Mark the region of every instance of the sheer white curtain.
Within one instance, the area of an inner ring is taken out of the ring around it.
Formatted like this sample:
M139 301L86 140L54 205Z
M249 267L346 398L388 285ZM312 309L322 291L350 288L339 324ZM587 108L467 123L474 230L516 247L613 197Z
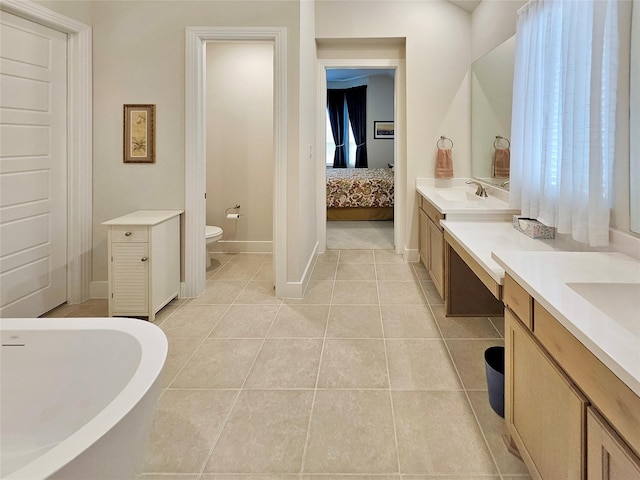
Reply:
M570 233L574 239L595 246L608 245L615 138L615 121L618 62L618 23L617 0L533 0L519 11L517 26L512 123L512 156L510 185L512 205L521 209L523 215L557 228L559 233Z

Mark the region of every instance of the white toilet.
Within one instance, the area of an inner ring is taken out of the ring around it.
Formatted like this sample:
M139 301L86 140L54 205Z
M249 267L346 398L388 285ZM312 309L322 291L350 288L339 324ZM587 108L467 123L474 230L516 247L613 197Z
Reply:
M220 227L214 226L210 226L206 225L206 251L207 269L211 267L211 260L209 252L209 246L213 244L222 238L223 231Z

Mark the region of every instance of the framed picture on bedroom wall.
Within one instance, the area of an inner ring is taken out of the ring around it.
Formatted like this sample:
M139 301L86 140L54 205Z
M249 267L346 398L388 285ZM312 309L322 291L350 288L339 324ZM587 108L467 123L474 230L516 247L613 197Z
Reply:
M124 118L123 159L124 163L155 163L155 104L124 104Z
M374 139L394 139L395 137L394 121L374 121Z

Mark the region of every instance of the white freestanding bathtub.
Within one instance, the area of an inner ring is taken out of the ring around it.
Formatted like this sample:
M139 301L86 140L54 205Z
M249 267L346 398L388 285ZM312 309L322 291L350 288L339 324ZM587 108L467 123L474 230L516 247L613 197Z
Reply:
M42 319L0 319L1 342L0 358L0 479L43 479L122 480L134 478L145 447L159 390L159 377L167 355L167 341L163 332L153 324L141 320L118 318L46 318Z

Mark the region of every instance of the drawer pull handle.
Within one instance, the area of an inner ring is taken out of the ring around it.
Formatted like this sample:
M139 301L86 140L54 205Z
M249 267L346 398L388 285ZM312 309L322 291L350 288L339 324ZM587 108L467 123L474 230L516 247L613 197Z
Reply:
M128 231L130 232L125 232L125 233L124 235L128 237L132 235L132 232Z
M148 259L148 257L144 256L146 257L142 257L141 260L143 262L147 261Z

